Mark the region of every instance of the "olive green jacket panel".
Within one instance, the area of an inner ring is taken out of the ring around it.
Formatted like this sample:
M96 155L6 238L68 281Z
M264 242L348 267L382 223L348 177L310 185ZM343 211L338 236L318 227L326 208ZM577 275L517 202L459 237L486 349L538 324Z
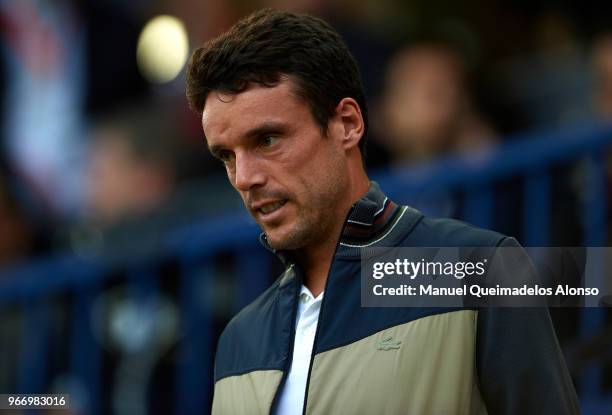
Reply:
M240 375L227 377L216 382L214 390L214 396L212 410L212 415L267 415L270 413L271 405L282 378L283 372L279 370L259 370Z
M487 414L478 389L474 366L476 322L477 310L463 310L430 316L386 329L346 346L324 352L315 356L311 375L306 414L311 415L336 414L358 414L465 415Z

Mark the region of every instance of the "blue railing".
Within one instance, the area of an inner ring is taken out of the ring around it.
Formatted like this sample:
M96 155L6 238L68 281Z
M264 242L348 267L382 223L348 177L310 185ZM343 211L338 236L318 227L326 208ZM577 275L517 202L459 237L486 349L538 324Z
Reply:
M160 250L145 257L127 258L114 262L99 258L89 259L66 255L14 266L0 272L0 310L17 307L21 312L23 327L16 385L18 390L0 392L37 393L47 392L49 373L46 345L50 330L50 298L59 295L72 296L68 370L84 386L83 413L102 414L102 349L92 326L92 315L97 297L116 268L122 268L130 296L148 298L160 292L158 267L165 259L177 262L178 298L181 336L176 357L174 387L174 412L182 415L206 413L210 404L212 389L213 356L216 342L215 326L219 315L215 298L219 291L215 262L221 253L232 254L237 289L229 290L226 307L235 312L254 298L269 283L271 271L270 255L257 243L258 227L243 213L219 218L207 219L171 233ZM409 204L426 199L423 210L434 209L453 192L461 192L461 218L482 227L494 226L494 186L502 180L513 177L522 177L521 204L515 208L522 210L522 243L533 246L550 244L551 188L553 180L551 168L561 163L571 163L583 172L580 200L584 246L601 246L606 242L607 218L606 170L605 162L606 152L612 145L612 126L578 128L552 133L540 133L516 138L490 151L463 157L450 157L436 162L394 171L375 171L372 176L393 200ZM612 412L612 397L603 392L602 371L600 363L580 376L581 396L585 413L594 415ZM583 310L580 336L588 336L604 324L602 310Z

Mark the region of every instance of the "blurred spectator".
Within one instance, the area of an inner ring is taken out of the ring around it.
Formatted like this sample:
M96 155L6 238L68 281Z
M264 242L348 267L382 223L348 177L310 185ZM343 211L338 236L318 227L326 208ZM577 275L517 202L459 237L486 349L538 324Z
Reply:
M485 145L489 145L495 141L495 132L475 110L468 90L465 64L458 53L443 45L423 43L407 47L399 51L392 60L387 71L386 83L382 101L381 127L386 128L380 134L385 140L394 160L400 162L428 159L438 155L450 152L468 150Z
M149 106L143 106L123 109L96 122L92 130L85 179L85 199L81 216L77 223L59 229L56 243L60 245L70 244L72 250L81 255L97 255L112 252L130 254L125 249L134 247L145 251L150 248L144 245L155 243L158 238L160 230L168 228L168 211L181 172L182 151L176 127L169 112Z
M552 6L542 11L534 22L529 53L520 53L510 60L503 61L501 65L502 79L506 95L515 108L520 108L530 127L542 127L546 128L591 120L588 91L590 80L587 56L578 36L569 12L564 10L561 6Z
M608 31L597 36L593 43L592 50L591 60L594 82L594 87L592 93L593 107L595 116L598 120L609 123L612 122L612 32ZM608 200L612 195L612 151L608 151L606 163L606 184L608 195ZM610 225L610 218L612 218L612 206L608 203L607 209L608 221L606 240L606 246L612 245L612 225ZM608 283L612 286L612 280Z
M375 127L388 150L394 164L401 166L411 163L423 163L437 157L454 153L463 153L470 158L476 159L482 152L493 148L499 141L496 131L479 111L472 93L467 65L461 54L446 43L423 43L408 45L395 54L388 67L384 92ZM521 197L521 186L517 180L506 180L495 185L493 189L493 205L491 222L485 226L517 237L521 237L520 216L514 205ZM462 218L478 225L481 218L465 216L466 204L470 196L465 194L465 189L457 189L451 192L444 189L421 192L412 196L407 203L431 216L446 216Z
M594 81L593 96L593 107L598 118L606 120L612 120L612 33L605 33L596 38L593 45L591 58Z
M222 176L210 175L201 178L197 164L208 160L202 157L206 150L203 141L194 156L191 144L187 142L176 110L166 105L157 106L145 104L124 108L95 122L92 131L85 181L85 201L80 221L59 232L57 243L61 245L69 243L72 250L81 255L125 255L150 252L158 247L166 233L205 215L210 215L240 206L240 200Z
M74 213L81 197L82 127L82 101L84 93L84 30L70 0L56 1L50 3L32 0L0 1L0 51L6 74L6 88L2 97L8 104L2 107L4 146L11 165L32 191L36 192L45 202L46 211L36 213L43 216L49 211L60 216Z
M87 176L86 203L87 207L86 216L92 217L101 222L110 223L129 215L144 214L160 207L172 194L176 182L180 155L179 146L176 140L176 128L171 125L162 114L146 109L129 110L100 124L94 131Z

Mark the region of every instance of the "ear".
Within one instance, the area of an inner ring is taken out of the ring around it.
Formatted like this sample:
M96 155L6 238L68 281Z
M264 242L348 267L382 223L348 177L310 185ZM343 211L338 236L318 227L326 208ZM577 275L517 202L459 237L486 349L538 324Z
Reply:
M364 133L364 123L360 108L357 102L352 98L348 97L342 99L336 107L336 116L340 123L340 130L343 149L348 150L357 146Z

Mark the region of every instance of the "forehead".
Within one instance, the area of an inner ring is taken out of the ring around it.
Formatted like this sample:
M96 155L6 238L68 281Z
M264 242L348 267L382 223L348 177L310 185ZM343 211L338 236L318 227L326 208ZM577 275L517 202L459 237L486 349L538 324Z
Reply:
M288 79L283 79L277 85L270 87L252 84L245 90L237 94L231 94L213 91L207 97L202 115L202 124L206 138L209 144L222 138L239 136L264 123L276 123L291 124L307 122L309 117L312 121L308 105L303 99L296 95L294 82Z

